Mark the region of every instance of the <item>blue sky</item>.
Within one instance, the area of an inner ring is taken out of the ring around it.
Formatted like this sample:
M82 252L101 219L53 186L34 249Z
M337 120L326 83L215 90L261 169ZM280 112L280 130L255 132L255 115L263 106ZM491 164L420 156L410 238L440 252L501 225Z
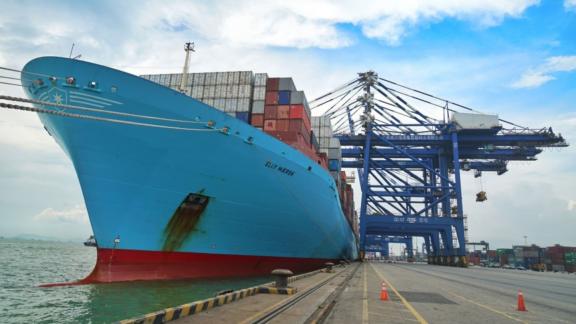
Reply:
M276 76L293 76L298 87L315 97L354 77L356 72L372 69L382 76L531 127L552 127L572 142L576 135L576 1L529 0L407 1L258 1L172 1L165 3L149 1L47 2L3 1L0 7L0 66L19 68L32 58L45 55L67 56L73 41L82 59L118 68L135 74L179 72L183 62L183 43L192 39L198 47L191 60L191 71L254 70ZM27 113L0 111L0 235L9 236L25 233L81 239L91 234L80 189L71 164L59 148L44 132L36 116ZM474 203L474 195L480 185L471 175L464 173L465 209L470 218L470 237L475 240L485 239L497 247L523 242L523 234L533 243L545 245L557 243L576 245L576 172L574 166L576 151L573 146L562 150L546 150L535 163L513 163L505 176L486 175L481 184L488 193L488 201L482 204ZM1 94L24 95L18 88L0 85Z

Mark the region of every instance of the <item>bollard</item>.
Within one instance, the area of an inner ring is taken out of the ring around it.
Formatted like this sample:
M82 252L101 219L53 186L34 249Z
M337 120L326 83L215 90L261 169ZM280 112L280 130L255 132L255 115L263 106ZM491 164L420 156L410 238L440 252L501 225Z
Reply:
M274 269L271 274L275 277L275 284L276 288L286 288L288 283L288 277L293 275L292 271L291 271L287 269Z
M333 272L333 268L334 264L332 262L329 262L325 263L326 268L326 272L328 273L332 273Z

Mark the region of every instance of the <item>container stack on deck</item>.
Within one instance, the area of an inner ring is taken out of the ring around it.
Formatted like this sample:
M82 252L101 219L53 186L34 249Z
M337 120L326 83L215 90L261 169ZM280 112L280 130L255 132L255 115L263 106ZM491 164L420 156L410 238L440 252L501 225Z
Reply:
M181 90L182 74L168 74L142 75L141 77L173 89L177 91L182 91L188 95L247 123L282 141L298 150L329 171L335 180L338 188L342 209L354 232L358 234L358 222L355 210L352 187L347 182L346 173L341 170L341 150L339 140L333 136L330 118L326 116L312 117L310 109L304 92L297 90L292 78L269 78L266 73L254 73L250 71L189 73L183 89Z
M237 71L233 72L189 73L186 84L183 91L188 95L220 110L249 124L252 91L253 73L249 71ZM144 75L141 77L179 91L182 79L182 74L161 74L159 75Z
M316 150L312 144L310 119L311 113L304 92L296 90L293 80L290 78L266 78L265 82L264 103L264 108L262 112L260 102L258 102L258 109L252 109L252 125L263 130L270 135L292 146L323 166L326 167L326 161L318 158ZM260 85L253 90L258 93L258 98L262 97L262 84L264 80L256 78L256 82Z

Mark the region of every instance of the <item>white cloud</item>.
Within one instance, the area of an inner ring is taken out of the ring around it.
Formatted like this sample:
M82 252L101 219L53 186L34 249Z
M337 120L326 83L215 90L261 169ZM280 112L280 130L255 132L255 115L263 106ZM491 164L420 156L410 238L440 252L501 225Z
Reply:
M549 57L544 64L526 71L519 80L512 84L512 87L517 88L531 88L538 87L550 81L555 79L555 77L551 75L558 72L570 72L576 70L576 55L574 56L559 56Z
M76 205L70 208L61 210L56 210L52 208L47 208L41 211L39 214L35 215L33 219L37 221L48 222L67 223L71 223L88 224L88 217L86 209L84 205Z
M106 38L108 43L136 32L143 36L142 46L156 46L158 31L192 35L200 39L221 44L225 43L246 46L275 46L301 48L315 47L322 48L332 48L350 46L354 41L340 25L347 24L359 27L366 37L382 40L393 45L397 44L412 30L423 24L429 24L448 19L464 20L480 27L488 27L500 24L503 19L520 17L528 7L538 4L540 0L469 0L464 2L456 0L427 1L423 0L407 0L399 2L362 0L346 0L342 1L322 0L311 2L306 0L274 1L265 2L249 0L225 1L215 2L187 1L173 1L167 2L143 1L136 6L128 2L121 4L103 1L99 3L100 12L86 6L77 5L72 7L58 3L40 10L37 5L12 3L14 8L5 8L12 13L0 18L0 31L8 35L6 41L26 42L45 49L52 43L57 42L59 46L55 48L64 52L74 41L90 49L103 50L106 45L101 40ZM21 21L41 19L47 15L51 17L51 21L39 27L20 25ZM126 48L107 46L110 51L126 51ZM114 19L130 11L130 19ZM138 42L137 36L123 42ZM13 27L18 27L20 33L14 33ZM65 14L74 10L76 15ZM106 18L99 14L106 11ZM110 30L122 30L121 34Z
M567 10L576 10L576 0L565 0L564 3L564 8Z

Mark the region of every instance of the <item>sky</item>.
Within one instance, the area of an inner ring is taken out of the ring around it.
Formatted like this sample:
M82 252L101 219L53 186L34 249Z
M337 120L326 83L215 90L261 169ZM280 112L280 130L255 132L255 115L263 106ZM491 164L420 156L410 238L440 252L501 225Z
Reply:
M309 98L314 98L354 78L357 72L374 70L381 76L529 127L551 127L572 143L576 137L576 0L539 0L349 1L145 1L54 1L49 2L27 1L2 1L0 5L0 66L18 69L35 57L48 55L69 56L71 45L75 44L73 55L85 60L117 68L135 74L180 73L184 58L183 43L193 41L197 45L190 64L190 72L250 70L276 76L291 76ZM525 242L548 246L556 243L576 246L576 147L545 150L535 162L513 162L505 175L485 174L480 181L468 173L463 173L464 209L468 216L469 236L472 241L487 240L494 247L505 247ZM31 113L0 110L0 236L31 234L76 240L86 238L91 232L79 184L70 161L43 129L37 117ZM0 84L0 94L23 96L21 88ZM487 192L488 201L475 203L475 195L481 188ZM0 76L17 76L1 70Z

